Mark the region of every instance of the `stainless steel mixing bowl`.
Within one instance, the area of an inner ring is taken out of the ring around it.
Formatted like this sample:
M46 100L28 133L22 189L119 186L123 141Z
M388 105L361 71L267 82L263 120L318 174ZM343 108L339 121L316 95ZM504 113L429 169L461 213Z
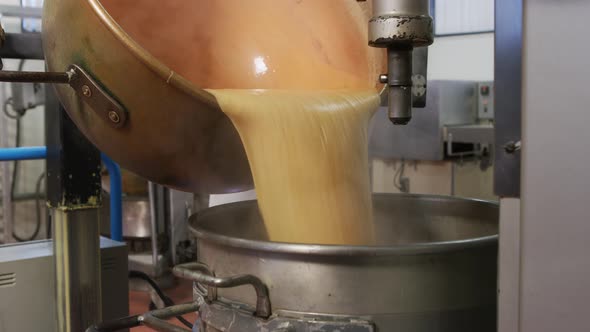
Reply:
M197 238L198 261L208 266L216 276L221 278L246 274L259 278L268 288L273 317L285 317L327 315L359 317L374 323L378 331L495 331L498 228L498 205L491 202L440 196L377 194L373 198L378 242L376 246L343 246L278 243L268 242L262 221L255 201L228 204L208 209L193 216L190 220L190 230ZM257 297L250 286L217 289L221 301L247 304L253 308ZM203 319L209 318L210 331L220 330L235 331L225 326L218 326L208 311ZM260 318L257 324L267 324ZM242 327L241 331L253 331Z

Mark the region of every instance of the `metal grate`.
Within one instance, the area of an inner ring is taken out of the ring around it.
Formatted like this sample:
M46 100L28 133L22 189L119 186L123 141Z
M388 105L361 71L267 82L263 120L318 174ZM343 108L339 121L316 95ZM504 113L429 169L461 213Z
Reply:
M16 283L16 273L2 273L4 274L0 274L0 288L11 287L15 285Z

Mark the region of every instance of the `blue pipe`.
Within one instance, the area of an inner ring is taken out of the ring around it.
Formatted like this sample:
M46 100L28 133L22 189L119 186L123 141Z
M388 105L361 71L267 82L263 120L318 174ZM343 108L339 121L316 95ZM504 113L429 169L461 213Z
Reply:
M43 146L41 147L31 147L9 148L4 148L0 149L0 161L28 160L45 159L47 155L47 148Z
M123 241L122 210L122 178L119 166L107 156L103 153L101 153L101 158L109 173L110 179L110 219L111 238L116 241ZM43 159L47 158L47 147L20 147L18 148L0 148L0 161L28 160Z
M110 227L111 239L118 241L123 241L122 207L122 178L120 168L116 163L103 153L101 153L102 160L108 171L110 179Z

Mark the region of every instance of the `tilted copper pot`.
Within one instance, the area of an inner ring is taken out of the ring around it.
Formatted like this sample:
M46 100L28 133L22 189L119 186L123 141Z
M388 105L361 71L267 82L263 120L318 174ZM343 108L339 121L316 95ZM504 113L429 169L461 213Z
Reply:
M214 97L204 89L209 88L312 89L373 88L384 61L382 51L367 47L366 25L369 5L352 0L310 1L293 0L276 2L271 0L231 1L204 1L108 0L51 0L44 4L43 38L48 70L65 72L71 65L77 65L97 84L97 89L78 84L79 92L65 85L55 86L60 100L77 126L99 148L126 168L150 180L186 191L206 193L222 193L250 189L253 184L246 156L239 137L230 120L221 111ZM120 107L123 113L113 113L107 104L93 100L100 89Z

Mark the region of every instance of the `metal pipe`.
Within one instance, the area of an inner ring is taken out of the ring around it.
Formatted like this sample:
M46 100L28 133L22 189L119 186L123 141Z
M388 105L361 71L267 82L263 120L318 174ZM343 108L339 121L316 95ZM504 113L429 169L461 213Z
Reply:
M9 188L11 188L11 174L10 165L7 163L2 163L1 167L2 169L2 187L6 190L2 190L3 216L4 223L3 227L4 237L1 239L4 244L13 242L13 221L14 223L13 212L12 196ZM0 119L0 146L4 147L8 145L7 117L3 116ZM0 96L2 100L5 100L4 96L5 92L4 85L0 83Z
M18 17L23 18L42 18L42 8L34 7L26 7L10 5L0 5L0 12L2 16Z
M102 162L106 167L108 171L110 180L110 227L111 239L118 241L123 241L122 205L122 180L120 168L116 163L103 153L101 153Z
M158 253L157 248L158 242L157 238L158 230L157 226L156 205L156 184L152 182L148 182L148 190L150 210L150 220L151 234L152 256L152 262L155 270L157 269L158 259ZM157 276L158 271L154 271Z
M412 47L390 47L388 50L388 86L389 117L392 122L397 125L405 125L410 121L412 114L412 51Z
M0 149L0 161L28 160L45 159L47 155L47 147L20 147L18 148L4 148Z

